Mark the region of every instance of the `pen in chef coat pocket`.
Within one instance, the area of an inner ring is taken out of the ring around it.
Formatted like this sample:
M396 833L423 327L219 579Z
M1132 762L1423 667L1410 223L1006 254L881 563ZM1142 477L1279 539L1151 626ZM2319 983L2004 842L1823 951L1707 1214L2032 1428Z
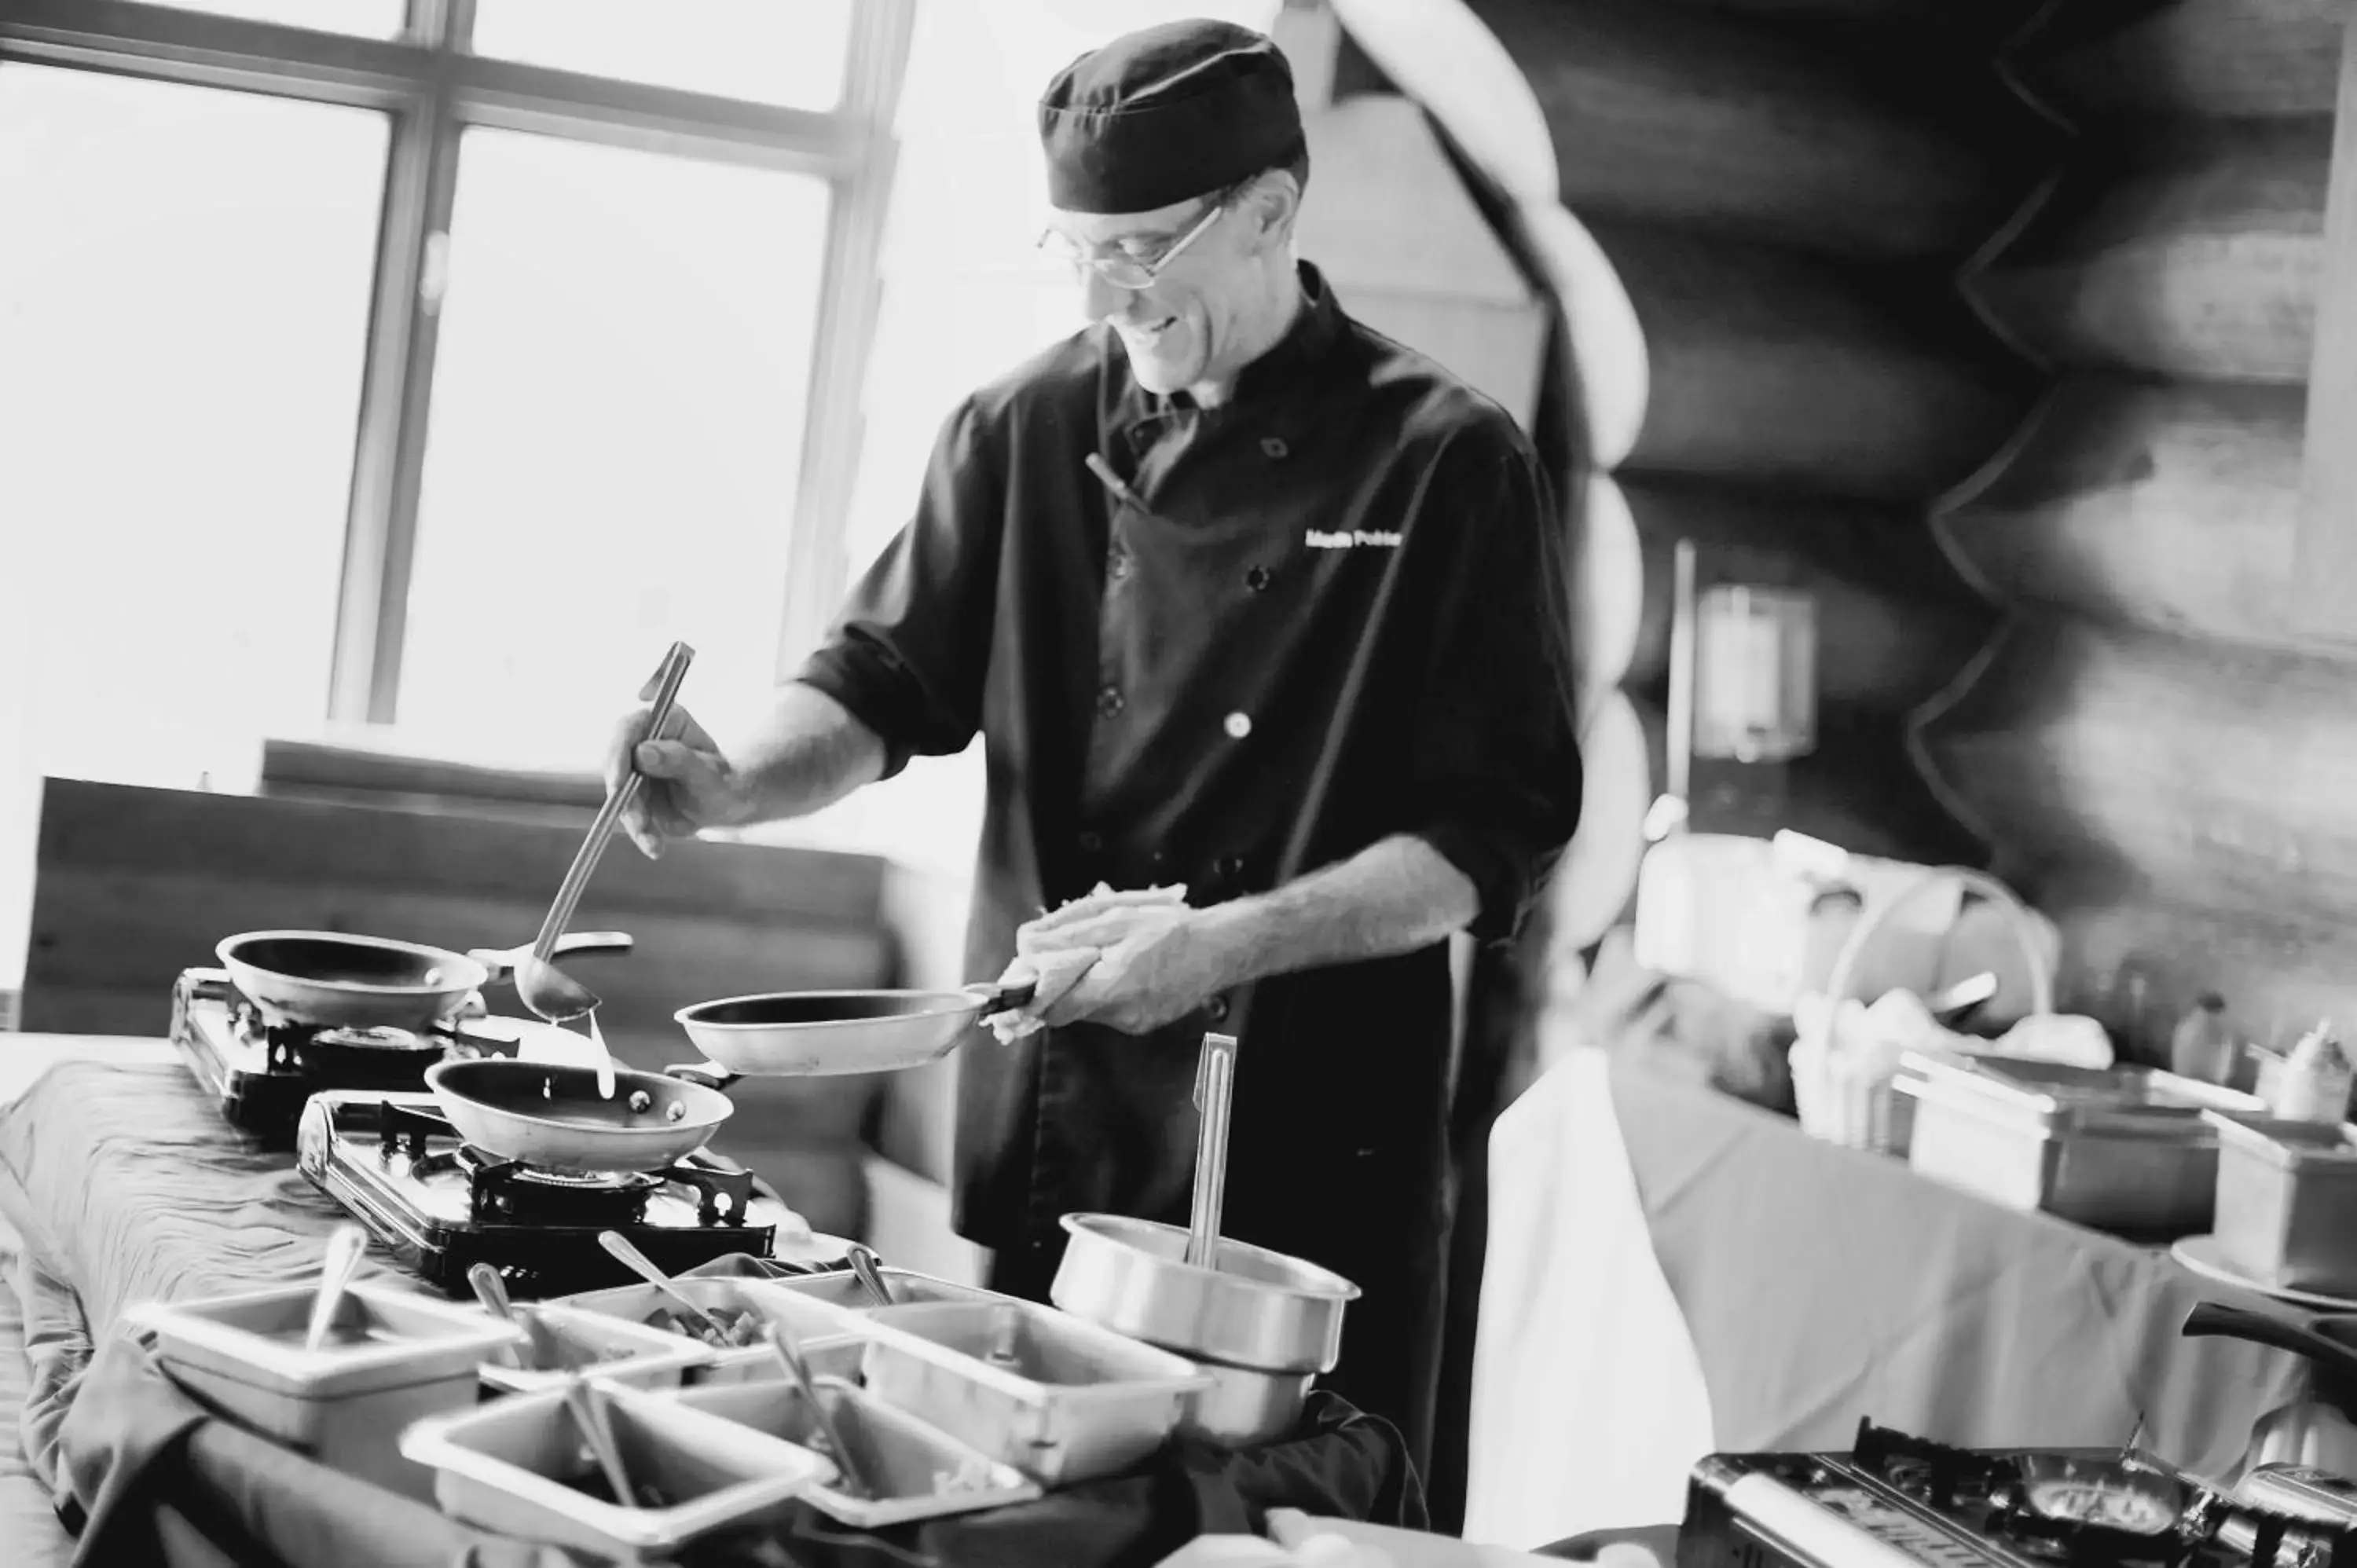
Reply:
M1084 456L1084 463L1116 499L1133 509L1144 513L1150 510L1139 497L1118 475L1099 453L1091 452Z

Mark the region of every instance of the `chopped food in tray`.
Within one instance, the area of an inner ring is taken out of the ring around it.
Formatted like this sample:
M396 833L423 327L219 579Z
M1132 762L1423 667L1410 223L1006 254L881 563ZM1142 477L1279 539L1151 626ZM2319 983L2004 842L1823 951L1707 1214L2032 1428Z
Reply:
M2032 1509L2050 1519L2147 1535L2161 1533L2174 1525L2180 1515L2164 1500L2149 1492L2126 1488L2097 1480L2067 1479L2034 1482L2029 1487L2028 1499Z
M642 1319L647 1326L724 1348L748 1347L763 1341L766 1321L760 1314L749 1308L716 1305L705 1309L722 1326L718 1331L706 1320L672 1308L660 1309Z
M666 1509L683 1499L673 1498L660 1487L647 1482L633 1482L638 1496L634 1501L623 1502L618 1498L603 1474L594 1467L568 1479L565 1484L570 1488L606 1504L649 1509Z

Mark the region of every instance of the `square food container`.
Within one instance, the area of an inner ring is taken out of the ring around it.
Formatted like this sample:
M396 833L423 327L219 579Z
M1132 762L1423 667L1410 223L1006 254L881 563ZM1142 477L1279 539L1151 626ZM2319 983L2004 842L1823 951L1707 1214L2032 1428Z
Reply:
M1037 1498L1042 1488L1021 1473L837 1378L814 1380L832 1420L875 1495L853 1496L840 1477L815 1485L805 1495L810 1505L841 1523L865 1529L981 1510ZM677 1403L740 1424L761 1437L815 1450L825 1446L801 1388L784 1380L687 1389L669 1397Z
M2220 1251L2238 1271L2263 1285L2339 1295L2357 1293L2357 1126L2299 1121L2266 1120L2244 1123L2219 1117L2214 1121L2220 1142L2214 1232Z
M787 1282L730 1277L677 1277L672 1283L690 1302L725 1316L748 1311L765 1322L775 1321L800 1348L814 1373L840 1374L858 1365L856 1318L821 1301L783 1288ZM652 1285L637 1283L554 1298L546 1305L611 1317L645 1328L652 1317L681 1316L677 1305ZM712 1348L708 1359L686 1370L683 1381L693 1383L759 1380L784 1375L766 1344Z
M1188 1359L1114 1333L1060 1311L1019 1301L921 1304L877 1310L869 1315L862 1369L867 1392L1051 1487L1125 1469L1159 1448L1176 1427L1191 1396L1209 1387L1211 1380Z
M487 1359L479 1368L480 1380L488 1391L504 1393L555 1386L572 1376L594 1377L639 1388L676 1388L689 1369L707 1365L715 1354L705 1343L632 1323L622 1317L547 1304L520 1305L515 1309L528 1335L527 1342ZM525 1364L520 1369L509 1358L521 1354Z
M316 1290L307 1283L206 1300L146 1304L125 1314L127 1319L156 1333L159 1360L177 1381L223 1413L331 1466L413 1497L429 1496L431 1477L401 1456L397 1434L412 1421L475 1405L479 1364L522 1339L522 1331L473 1308L365 1282L346 1287L328 1345L308 1352L303 1343Z
M645 1391L597 1381L583 1391L601 1411L633 1487L654 1486L664 1499L658 1507L611 1502L598 1467L559 1387L519 1394L467 1412L419 1423L402 1436L401 1451L434 1477L433 1498L447 1514L468 1525L628 1563L663 1563L703 1535L782 1510L813 1484L833 1477L833 1466L815 1454L782 1442L748 1442L743 1427Z

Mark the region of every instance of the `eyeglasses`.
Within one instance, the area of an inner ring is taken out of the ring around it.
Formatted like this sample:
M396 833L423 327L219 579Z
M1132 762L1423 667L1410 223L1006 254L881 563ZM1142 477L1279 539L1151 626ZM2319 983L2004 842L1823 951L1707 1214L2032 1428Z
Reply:
M1138 258L1116 251L1107 253L1087 254L1067 237L1051 229L1043 233L1038 244L1044 252L1071 267L1076 274L1083 269L1092 271L1114 286L1134 292L1147 288L1191 243L1207 231L1231 205L1243 186L1216 194L1210 209L1170 245L1152 258Z

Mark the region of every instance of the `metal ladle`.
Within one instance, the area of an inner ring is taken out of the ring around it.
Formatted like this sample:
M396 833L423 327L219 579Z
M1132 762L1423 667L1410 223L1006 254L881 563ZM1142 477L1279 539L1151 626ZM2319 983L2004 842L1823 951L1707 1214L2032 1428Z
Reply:
M309 1315L304 1345L307 1353L320 1350L334 1322L347 1284L363 1255L368 1235L359 1225L339 1224L328 1241L318 1285Z
M773 1319L767 1325L767 1343L810 1405L820 1434L835 1459L845 1488L854 1498L874 1495L861 1466L844 1440L829 1409L822 1400L807 1364L780 1323Z
M467 1279L478 1299L485 1308L503 1322L519 1326L527 1326L514 1309L497 1268L488 1262L478 1262L468 1268ZM529 1348L511 1346L503 1353L521 1369L530 1369Z
M597 1239L605 1250L686 1311L708 1326L722 1345L729 1344L729 1330L722 1321L679 1289L674 1282L630 1241L615 1230L602 1231Z
M874 1252L863 1245L854 1245L848 1251L848 1261L855 1276L880 1307L888 1307L897 1304L888 1284L883 1276Z
M1219 1232L1223 1204L1231 1101L1238 1039L1231 1036L1209 1032L1204 1037L1195 1096L1200 1117L1189 1230L1184 1261L1187 1264L1217 1272Z
M618 1506L625 1508L640 1507L641 1498L634 1488L616 1444L581 1378L570 1377L563 1383L564 1398L574 1421L585 1437Z
M556 969L551 961L556 941L562 937L590 877L620 820L640 791L645 777L633 769L619 789L609 794L587 834L554 898L533 943L514 963L514 980L520 1000L536 1015L561 1025L592 1014L598 1004L597 996ZM654 677L656 691L646 733L648 738L659 737L673 711L680 687L694 654L685 642L673 642Z

